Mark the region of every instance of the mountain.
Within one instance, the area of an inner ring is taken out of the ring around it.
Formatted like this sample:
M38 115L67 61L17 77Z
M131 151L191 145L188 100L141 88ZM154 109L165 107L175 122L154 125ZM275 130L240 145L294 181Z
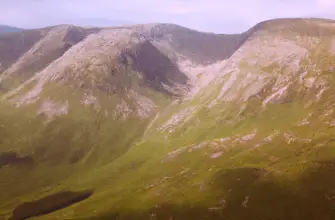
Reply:
M5 32L3 33L14 32L19 32L23 30L21 28L13 27L5 25L0 25L0 33Z
M334 117L335 89L334 85L335 21L323 19L276 19L259 23L244 33L231 35L204 33L171 24L150 24L103 28L86 28L64 25L0 35L0 97L0 219L133 219L256 219L334 219L334 144L335 124Z
M3 47L0 53L0 56L3 57L1 61L3 69L0 79L2 87L7 84L3 81L9 81L14 80L18 84L30 78L35 73L43 69L58 58L71 47L86 37L86 36L99 30L96 28L87 29L68 25L61 25L55 27L24 31L19 34L8 34L0 36L0 42L2 42ZM15 49L12 49L14 45Z

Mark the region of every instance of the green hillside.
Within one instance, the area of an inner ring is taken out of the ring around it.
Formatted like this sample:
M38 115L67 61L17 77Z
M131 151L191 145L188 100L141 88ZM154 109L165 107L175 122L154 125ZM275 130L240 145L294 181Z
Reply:
M23 82L16 83L16 68L7 67L0 78L0 86L6 86L1 95L0 116L0 219L83 219L144 219L161 220L208 219L239 220L334 219L335 149L334 93L334 21L315 19L281 19L263 22L241 35L218 35L204 34L172 25L148 25L92 31L74 43L61 54L41 64L43 68L24 76ZM43 36L38 40L48 44L56 40ZM57 28L61 36L68 36L69 29ZM197 51L194 42L202 42L201 46L209 50ZM49 55L49 48L41 44L41 50ZM19 56L31 57L31 51L27 50ZM63 45L63 38L57 38L57 45ZM226 44L230 44L224 52L220 49ZM20 67L21 63L13 60L14 65ZM185 41L187 35L195 41ZM219 47L213 47L214 38Z

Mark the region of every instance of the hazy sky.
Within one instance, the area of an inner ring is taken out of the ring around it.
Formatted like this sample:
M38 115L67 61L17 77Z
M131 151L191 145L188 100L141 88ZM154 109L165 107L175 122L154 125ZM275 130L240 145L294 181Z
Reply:
M81 25L91 25L106 26L118 24L162 22L174 23L199 30L221 33L241 32L261 21L273 18L284 17L310 17L335 18L335 0L163 0L53 0L0 0L0 24L4 24L26 28L34 28L65 23Z

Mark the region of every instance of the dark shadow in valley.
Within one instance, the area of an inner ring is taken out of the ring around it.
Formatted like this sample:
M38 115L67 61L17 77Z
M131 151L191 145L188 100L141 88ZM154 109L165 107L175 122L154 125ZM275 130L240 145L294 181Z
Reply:
M75 192L67 191L54 194L32 202L26 202L18 206L13 212L13 214L10 220L24 220L29 218L46 214L62 209L86 199L90 197L94 192L90 190L91 191Z
M4 166L9 165L13 166L14 165L20 165L29 166L33 165L34 161L32 157L30 156L20 156L15 152L3 152L5 153L0 153L0 168L2 168Z
M170 87L173 87L177 85L187 85L188 77L184 73L180 71L176 64L172 62L169 58L162 53L154 46L148 41L144 41L135 52L129 51L124 51L120 58L122 63L125 65L131 65L128 62L127 57L131 57L133 70L143 73L147 83L151 86L160 91L171 93L162 85L164 84Z

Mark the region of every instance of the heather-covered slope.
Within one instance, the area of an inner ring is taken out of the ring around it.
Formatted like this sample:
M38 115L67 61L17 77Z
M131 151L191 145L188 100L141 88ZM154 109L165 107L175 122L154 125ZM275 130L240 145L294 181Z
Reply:
M140 25L105 29L81 39L58 58L53 59L44 67L32 74L30 78L18 86L11 85L9 91L4 93L0 110L0 189L4 189L0 195L0 216L9 217L31 215L32 210L24 210L25 203L34 209L34 205L51 197L60 198L51 206L36 206L36 219L255 219L331 219L335 218L333 198L334 170L334 82L333 71L335 22L321 19L279 19L263 22L241 35L217 35L199 32L168 24ZM80 196L86 189L91 192L90 196L78 201L71 196L58 196L67 194ZM54 42L64 42L55 37Z

